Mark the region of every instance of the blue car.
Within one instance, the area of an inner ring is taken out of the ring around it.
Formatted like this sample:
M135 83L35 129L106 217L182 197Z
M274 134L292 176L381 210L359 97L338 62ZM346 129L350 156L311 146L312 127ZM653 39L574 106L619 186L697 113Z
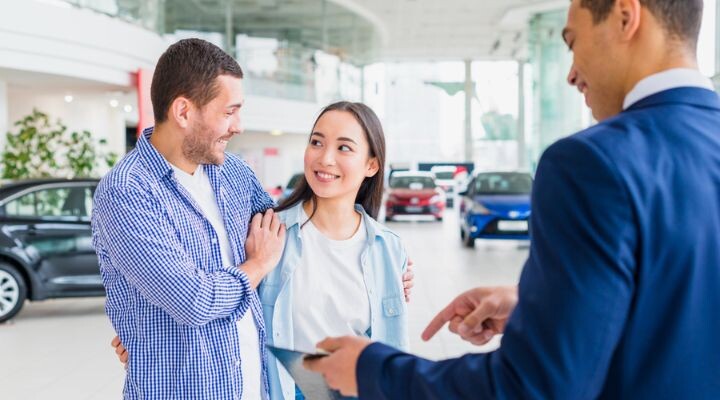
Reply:
M516 239L525 240L529 239L530 196L533 182L532 176L528 173L516 172L486 172L476 174L468 184L466 191L460 193L461 199L459 210L460 214L460 233L463 244L467 247L474 247L475 239L479 238L488 239Z

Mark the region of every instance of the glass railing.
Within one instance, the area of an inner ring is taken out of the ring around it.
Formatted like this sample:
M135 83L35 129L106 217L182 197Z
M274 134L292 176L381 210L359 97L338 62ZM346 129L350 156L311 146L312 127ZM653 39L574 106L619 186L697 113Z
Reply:
M236 34L234 44L228 45L224 32L218 32L214 29L206 30L194 30L178 29L182 24L177 21L165 25L165 18L177 18L178 10L166 9L174 3L164 0L64 0L73 6L95 11L177 39L192 37L202 38L222 47L235 56L246 75L245 87L248 94L311 102L328 103L337 99L360 100L360 69L334 56L315 49L311 49L287 40L255 37L244 34ZM210 16L201 15L196 22L201 26L216 27L209 20ZM166 33L166 27L173 31Z
M159 33L164 33L164 18L165 0L64 0L68 3L80 8L88 9L111 16Z

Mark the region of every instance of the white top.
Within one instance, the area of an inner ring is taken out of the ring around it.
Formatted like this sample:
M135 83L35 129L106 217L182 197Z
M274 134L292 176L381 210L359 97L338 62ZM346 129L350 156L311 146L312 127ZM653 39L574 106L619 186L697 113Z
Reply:
M307 352L314 352L317 343L328 336L355 335L364 335L370 327L370 305L361 267L361 255L367 243L367 232L362 217L360 225L353 237L346 240L333 240L324 236L310 221L304 225L300 232L302 247L301 259L293 274L292 285L292 313L294 344L295 349Z
M199 207L216 232L218 238L223 265L228 266L235 266L233 256L227 232L208 176L201 165L190 175L171 164L178 182L185 188ZM254 322L252 310L248 309L242 318L237 321L237 326L241 348L241 368L243 387L242 400L255 400L263 398L261 387L261 368L259 339L257 329Z
M700 73L698 70L686 68L676 68L667 70L647 77L638 82L634 88L626 95L623 105L623 111L638 101L642 99L665 90L682 87L696 87L708 89L714 92L715 88L711 80Z

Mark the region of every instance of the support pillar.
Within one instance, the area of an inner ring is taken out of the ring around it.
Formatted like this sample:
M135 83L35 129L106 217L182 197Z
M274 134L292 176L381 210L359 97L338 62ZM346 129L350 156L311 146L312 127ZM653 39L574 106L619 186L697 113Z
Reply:
M472 78L472 60L468 59L464 61L465 65L465 80L464 84L465 100L465 115L464 150L465 162L474 162L473 152L472 121L472 100L474 92L474 84Z
M517 165L520 170L528 170L527 149L525 131L525 61L519 60L518 63L518 102L517 135Z

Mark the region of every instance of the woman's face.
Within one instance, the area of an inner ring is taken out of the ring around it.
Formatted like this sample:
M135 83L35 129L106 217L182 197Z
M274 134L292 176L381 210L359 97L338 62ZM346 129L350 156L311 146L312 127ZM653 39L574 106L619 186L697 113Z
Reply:
M370 157L369 143L361 126L350 112L333 110L324 113L317 121L305 151L304 162L304 171L307 182L317 197L321 199L337 199L345 197L350 198L353 202L364 179L374 175L378 170L377 160Z

